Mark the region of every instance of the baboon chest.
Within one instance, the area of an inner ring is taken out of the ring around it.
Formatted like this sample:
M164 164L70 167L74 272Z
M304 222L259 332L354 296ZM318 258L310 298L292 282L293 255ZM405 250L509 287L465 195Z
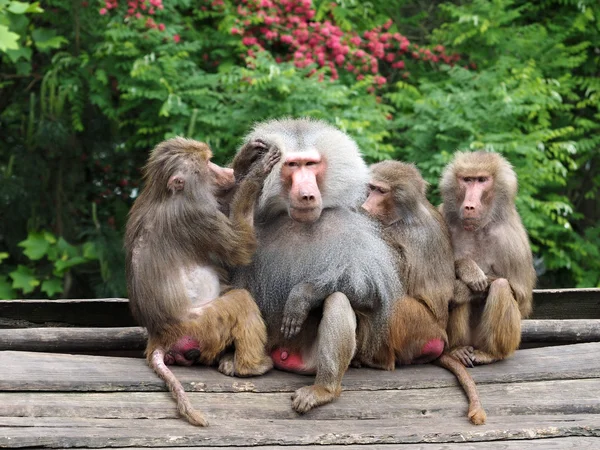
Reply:
M193 307L200 307L206 305L219 296L221 288L219 275L215 269L208 265L204 266L200 265L182 269L182 276L184 287Z

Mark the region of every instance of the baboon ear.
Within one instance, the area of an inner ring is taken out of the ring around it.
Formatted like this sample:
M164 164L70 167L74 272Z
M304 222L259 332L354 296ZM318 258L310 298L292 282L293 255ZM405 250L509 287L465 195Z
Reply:
M167 186L168 189L174 192L178 191L182 191L184 189L185 181L184 177L180 174L176 174L172 176L171 176L168 181Z

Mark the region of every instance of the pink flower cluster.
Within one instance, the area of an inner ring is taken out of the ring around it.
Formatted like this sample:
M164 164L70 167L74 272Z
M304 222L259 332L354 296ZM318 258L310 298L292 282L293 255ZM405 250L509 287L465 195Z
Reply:
M410 43L408 39L399 33L388 32L392 25L391 19L383 25L366 32L361 36L355 32L345 32L329 20L321 22L313 20L316 14L310 0L239 0L237 7L238 18L230 33L242 36L242 43L248 48L247 55L254 56L256 50L268 49L280 55L277 60L292 60L297 67L302 68L315 64L320 67L329 67L332 81L339 77L339 70L343 69L353 73L359 81L367 74L373 74L375 86L384 86L388 79L381 75L382 66L387 66L385 71L398 70L406 78L410 74L405 70L405 59L410 58L436 63L440 61L452 64L458 59L458 55L447 55L443 46L438 46L431 50Z
M127 0L127 9L125 14L125 18L145 19L144 25L149 29L156 29L161 32L167 29L163 23L156 23L154 19L148 16L155 15L158 10L164 10L163 0ZM99 10L99 15L106 15L109 11L118 8L118 0L105 0L105 7ZM176 43L180 41L180 37L177 33L173 38Z

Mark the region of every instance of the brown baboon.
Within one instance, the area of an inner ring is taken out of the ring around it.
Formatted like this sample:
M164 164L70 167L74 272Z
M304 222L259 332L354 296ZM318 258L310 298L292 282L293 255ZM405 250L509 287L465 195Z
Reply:
M454 304L450 312L448 329L449 344L452 352L464 365L485 364L506 358L519 347L521 334L521 320L530 314L532 307L532 293L536 279L528 237L515 206L515 199L517 191L517 177L510 164L498 153L480 152L457 152L453 160L444 170L440 184L443 201L441 210L448 225L454 250L456 281Z
M205 426L207 422L201 414L193 410L181 386L164 363L177 363L187 365L197 362L209 364L219 361L219 370L228 375L248 376L261 374L272 368L272 362L265 350L266 328L256 304L248 291L240 289L229 290L225 284L229 267L249 263L256 246L253 224L254 205L265 178L280 156L276 149L265 156L240 185L233 198L230 219L221 212L216 194L230 190L233 186L233 172L229 169L223 169L210 162L212 152L206 144L188 139L174 138L161 143L153 150L144 171L145 186L130 212L125 239L127 254L127 276L131 310L138 323L148 329L149 337L146 353L150 365L165 381L176 399L180 413L195 425ZM232 343L235 347L235 354L223 353Z
M467 370L453 357L443 353L447 341L446 328L448 320L448 307L454 292L454 259L448 230L441 215L429 202L426 197L427 184L414 165L395 161L385 161L371 166L371 180L369 186L369 195L362 208L382 223L382 236L397 254L397 266L407 295L395 302L389 325L390 329L389 346L385 351L392 352L398 364L426 363L433 361L453 372L465 390L469 399L469 419L475 424L485 424L486 415L481 405L475 384Z
M383 240L375 223L357 210L365 196L368 179L368 170L354 141L343 132L323 122L308 120L273 120L259 125L248 135L233 164L234 172L243 173L256 155L271 147L278 148L282 154L281 162L266 179L256 210L257 251L251 265L235 268L234 285L248 289L256 300L267 323L270 349L276 367L286 370L316 374L315 385L299 388L292 396L292 407L299 413L304 413L317 406L330 402L340 395L342 378L354 355L370 360L387 338L387 321L393 299L402 295L402 287L395 269L393 254Z

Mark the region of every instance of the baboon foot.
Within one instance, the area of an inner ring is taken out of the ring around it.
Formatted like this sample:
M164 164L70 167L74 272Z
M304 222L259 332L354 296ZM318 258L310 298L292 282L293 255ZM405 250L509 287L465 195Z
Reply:
M474 367L474 351L473 347L469 346L464 346L462 347L458 347L452 350L449 354L457 359L466 367Z
M295 391L292 395L292 407L298 414L303 414L318 406L332 402L337 396L330 390L322 386L313 385L303 387Z
M219 362L218 371L228 376L235 376L235 372L234 355L233 353L227 353L220 358Z
M472 360L474 365L483 365L492 363L497 361L501 359L493 356L490 354L480 350L474 350L473 353Z
M225 375L232 376L244 377L261 375L270 370L274 366L272 361L267 355L257 364L243 364L239 362L239 357L237 361L234 354L229 353L222 356L219 362L218 370Z

